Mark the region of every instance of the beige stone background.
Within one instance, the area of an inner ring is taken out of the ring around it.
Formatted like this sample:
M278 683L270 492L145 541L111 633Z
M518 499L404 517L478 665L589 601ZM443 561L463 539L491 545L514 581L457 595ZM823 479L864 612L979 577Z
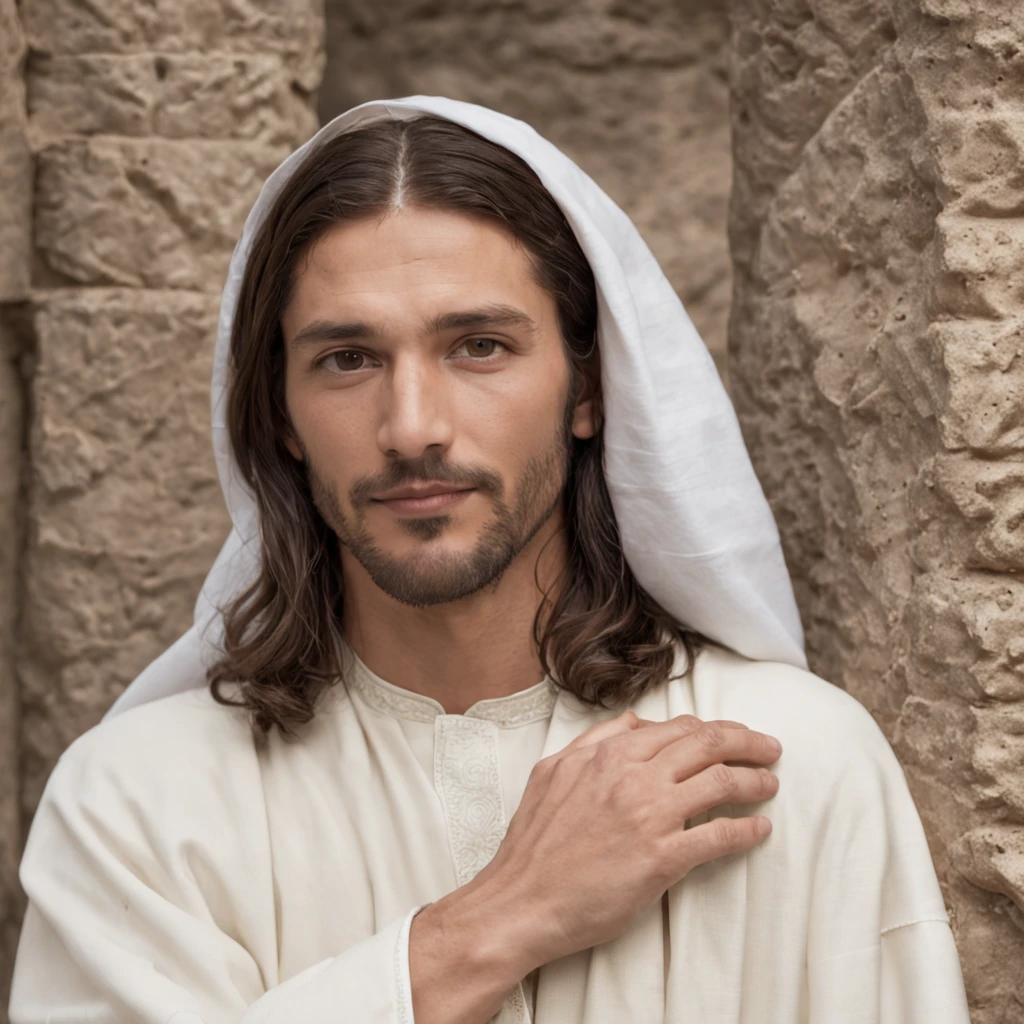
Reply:
M1024 1021L1024 585L1024 10L1017 0L516 0L326 0L219 0L0 0L0 1006L4 1006L22 902L15 872L32 812L56 756L100 715L138 670L186 627L196 592L226 530L208 442L207 382L219 288L244 215L266 173L324 119L361 100L426 91L477 101L527 119L586 168L632 216L655 251L728 377L757 469L779 520L816 670L860 699L875 715L899 753L925 821L965 969L975 1024Z

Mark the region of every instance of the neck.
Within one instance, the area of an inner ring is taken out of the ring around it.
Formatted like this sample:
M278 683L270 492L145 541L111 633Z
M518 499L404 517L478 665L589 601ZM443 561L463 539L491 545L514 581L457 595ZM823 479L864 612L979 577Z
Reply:
M561 511L554 514L496 582L457 602L421 608L404 605L382 592L345 548L341 554L345 594L343 624L346 639L360 659L376 674L397 686L437 699L448 714L462 714L477 701L509 695L538 683L544 675L532 634L534 619L546 589L552 587L568 558Z

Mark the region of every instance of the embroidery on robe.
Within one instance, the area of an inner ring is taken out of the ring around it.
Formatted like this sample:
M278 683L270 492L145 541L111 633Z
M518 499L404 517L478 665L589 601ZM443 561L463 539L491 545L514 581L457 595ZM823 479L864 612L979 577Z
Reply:
M448 828L449 843L458 887L466 884L494 857L507 829L498 755L498 731L493 722L466 716L439 716L435 723L435 787L441 799ZM491 1020L520 1024L528 1020L521 982L507 996L502 1008ZM513 710L518 715L538 713L546 698L544 692L522 695L527 698Z
M423 722L431 722L444 711L432 698L410 692L404 693L374 675L360 662L353 658L343 675L346 685L356 690L371 707L390 716ZM546 678L534 686L517 694L482 700L467 710L465 717L489 721L506 728L524 725L549 716L557 701L557 688L550 679Z
M506 826L497 747L497 729L493 723L461 716L441 716L436 719L435 758L435 787L442 800L448 829L450 848L458 886L466 884L492 859L505 834Z
M557 700L557 690L554 684L546 679L534 687L510 696L480 701L466 712L466 716L491 721L505 728L524 725L549 716Z
M371 707L388 715L423 722L432 722L439 713L438 709L419 695L406 695L387 688L372 678L368 678L359 663L355 663L344 676L346 684L356 690Z

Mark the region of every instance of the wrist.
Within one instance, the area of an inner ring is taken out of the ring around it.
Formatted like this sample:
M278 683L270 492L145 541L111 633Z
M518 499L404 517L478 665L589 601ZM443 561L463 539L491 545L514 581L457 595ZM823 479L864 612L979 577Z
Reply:
M535 917L527 911L525 901L511 899L507 892L485 884L478 879L452 892L425 909L418 917L433 911L426 923L434 932L441 947L455 947L464 963L471 965L478 976L491 978L497 989L509 990L544 961L536 957L531 925Z

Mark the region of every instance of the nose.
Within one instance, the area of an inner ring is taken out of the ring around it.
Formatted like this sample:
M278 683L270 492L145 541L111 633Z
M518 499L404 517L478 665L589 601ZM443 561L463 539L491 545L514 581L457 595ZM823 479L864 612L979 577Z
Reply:
M379 418L378 445L385 455L407 459L419 458L429 450L447 450L452 443L453 429L448 390L441 368L431 365L429 360L409 352L395 360L385 385L381 390L381 406Z

